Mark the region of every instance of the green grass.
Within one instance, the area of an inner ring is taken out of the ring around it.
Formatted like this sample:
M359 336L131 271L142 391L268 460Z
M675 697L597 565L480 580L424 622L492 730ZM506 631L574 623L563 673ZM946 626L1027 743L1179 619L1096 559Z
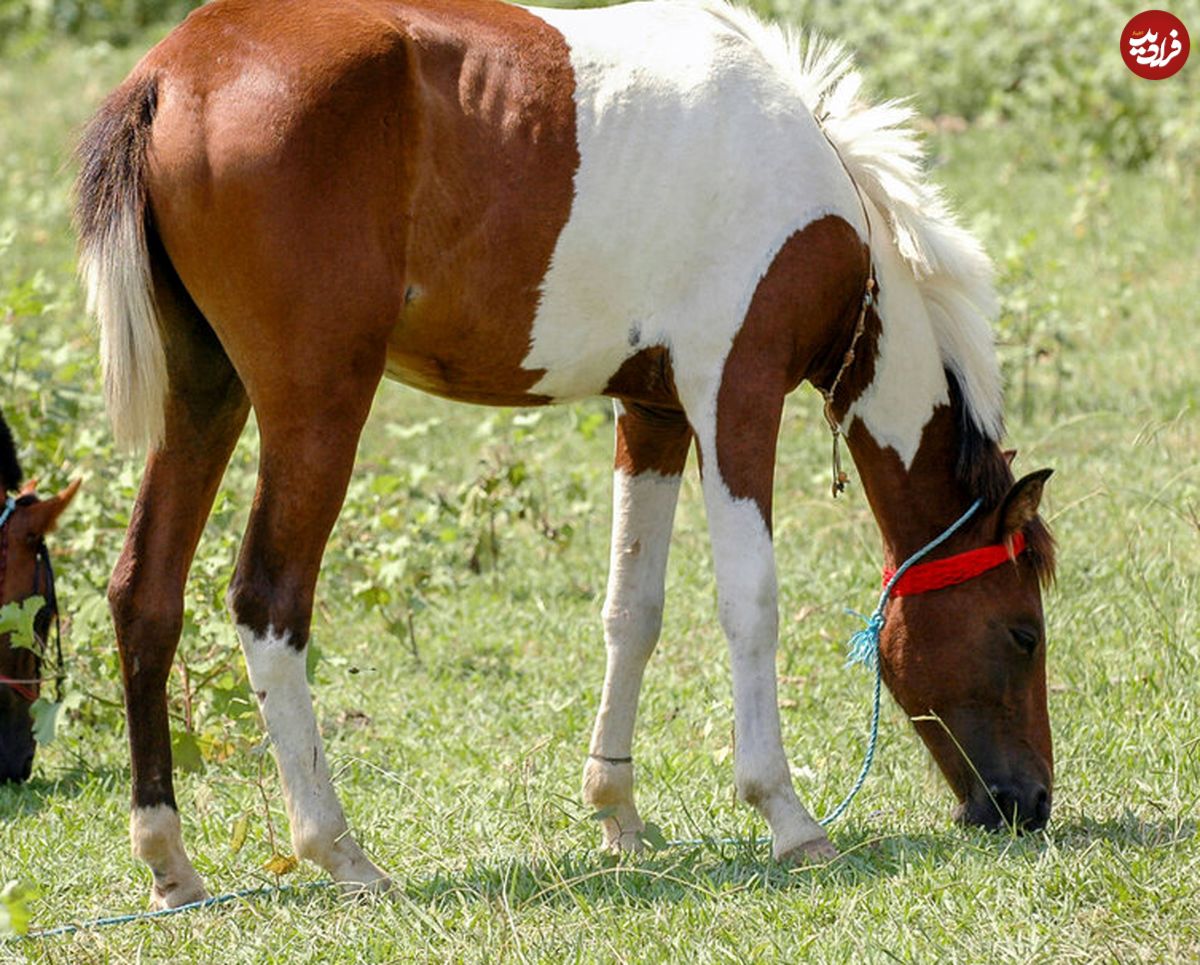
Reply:
M673 547L663 641L649 672L636 744L642 811L671 837L734 837L745 844L679 848L618 864L594 852L600 832L577 797L578 781L604 663L598 616L607 562L610 431L603 403L543 412L536 421L383 387L362 445L359 470L329 551L314 626L317 707L338 786L359 839L403 888L393 902L343 903L328 891L305 891L192 915L0 948L0 955L76 961L494 960L1056 962L1195 960L1200 954L1200 644L1200 446L1196 196L1165 164L1136 169L1045 156L1034 119L935 136L937 172L1002 264L1002 355L1010 378L1010 435L1023 469L1056 466L1047 508L1061 545L1060 581L1048 597L1050 698L1058 767L1054 817L1048 832L1017 839L959 830L949 823L950 797L900 711L887 706L877 771L833 838L845 855L829 867L784 873L753 840L766 828L731 792L729 673L715 608L702 507L693 473L685 486ZM101 599L139 475L138 460L113 455L98 401L95 342L74 287L65 157L74 130L135 59L135 51L53 45L44 58L6 62L0 74L0 379L28 469L50 486L82 474L86 486L55 540L64 600L74 616L68 641L72 686L89 694L21 788L0 787L0 879L35 884L42 896L29 902L35 927L144 909L150 876L129 854L126 831L129 776L113 649ZM785 736L803 798L821 814L838 801L857 771L869 709L869 680L841 668L847 606L868 606L877 585L877 537L859 488L835 504L827 498L828 442L812 392L800 391L786 413L777 488ZM197 628L180 648L193 676L217 674L194 698L191 721L203 762L176 782L196 868L216 893L274 881L261 867L273 852L264 801L281 851L288 840L274 767L264 756L220 600L253 488L254 435L247 431L197 563L188 612ZM185 712L177 676L172 694L180 733ZM320 880L306 865L283 881ZM245 818L249 834L238 850L233 828ZM487 547L490 516L499 536L498 554Z

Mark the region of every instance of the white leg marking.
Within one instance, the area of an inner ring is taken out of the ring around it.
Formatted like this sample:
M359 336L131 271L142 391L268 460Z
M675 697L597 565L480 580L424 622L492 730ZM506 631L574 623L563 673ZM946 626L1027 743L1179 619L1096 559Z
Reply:
M608 591L603 612L607 656L606 675L590 747L593 754L611 758L630 757L639 696L644 670L658 639L661 627L667 554L681 477L648 471L632 477L620 469L614 474L613 523ZM590 756L584 766L583 799L598 810L611 810L611 815L601 820L605 847L613 851L640 850L644 826L633 800L633 766L627 763L613 764Z
M150 807L133 808L130 819L130 834L133 854L149 866L153 875L151 902L155 909L179 906L208 897L202 881L191 864L183 844L180 819L176 810L168 805L161 804Z
M305 675L305 654L290 645L287 632L275 633L271 628L261 637L245 626L237 626L246 660L250 680L274 748L290 824L293 847L297 855L316 862L348 890L382 890L391 886L385 874L368 859L350 835L344 814L331 781Z
M802 805L795 792L782 742L775 665L778 637L777 585L772 541L758 505L753 500L733 497L720 475L716 452L714 423L696 427L704 460L703 486L714 558L720 620L730 645L735 717L735 782L739 797L756 808L766 820L773 835L773 853L776 860L797 861L810 857L831 857L835 854L823 830Z

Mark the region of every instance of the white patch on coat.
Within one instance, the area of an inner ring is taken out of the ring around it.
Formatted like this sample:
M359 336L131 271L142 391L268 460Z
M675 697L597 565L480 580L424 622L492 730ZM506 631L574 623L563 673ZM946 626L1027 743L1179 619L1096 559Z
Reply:
M879 445L893 448L906 468L912 465L921 441L923 429L932 416L935 406L949 402L949 392L941 356L926 306L915 280L892 244L876 245L874 262L879 283L878 311L883 320L876 351L873 381L852 404L843 416L842 425L846 432L855 417L860 419ZM871 217L877 235L886 229L872 205Z
M294 851L298 856L314 861L349 890L389 888L387 876L367 858L349 832L342 808L332 785L306 679L305 653L290 645L288 633L270 629L261 637L244 625L236 626L246 660L249 678L270 737L279 769Z
M789 76L799 97L814 115L822 118L823 129L836 146L853 180L886 219L873 222L873 245L877 253L884 246L874 239L890 239L923 299L942 363L956 374L970 416L987 438L998 439L1002 433L1002 382L990 324L998 309L992 265L978 240L959 225L940 188L925 176L922 143L913 123L915 111L895 101L872 104L861 97L862 78L842 45L815 36L805 37L792 28L763 24L752 12L713 0L699 0L711 12L741 30L782 75ZM924 351L924 345L913 345L913 351Z
M202 881L189 860L182 839L180 819L176 809L166 804L147 807L135 807L130 814L130 833L132 854L149 866L153 876L151 903L156 908L175 907L208 897Z
M616 759L630 756L643 672L658 640L661 628L668 552L681 477L647 471L634 475L618 469L614 474L612 540L607 594L603 610L607 659L604 683L590 747L593 754ZM640 850L640 832L645 828L633 801L633 765L612 763L589 757L584 766L583 799L596 809L611 811L601 822L606 848L613 850Z
M568 43L575 80L576 125L580 159L571 214L560 235L547 273L524 367L546 371L530 391L563 400L597 394L624 360L649 346L669 346L677 385L719 372L760 280L787 239L816 219L833 213L861 230L863 217L855 192L825 138L784 77L779 75L744 36L702 7L685 3L637 3L600 10L530 10L562 33ZM630 331L641 333L631 346Z

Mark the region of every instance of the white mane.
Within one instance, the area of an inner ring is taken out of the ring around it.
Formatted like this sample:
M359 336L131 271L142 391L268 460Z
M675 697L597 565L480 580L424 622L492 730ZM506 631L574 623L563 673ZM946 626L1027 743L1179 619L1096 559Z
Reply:
M939 187L925 178L922 170L923 154L918 135L910 123L916 112L896 100L873 105L859 98L862 78L842 45L814 35L805 36L791 28L763 23L753 13L718 0L699 0L699 4L749 40L780 75L789 78L840 154L853 180L885 217L896 248L912 272L930 318L944 365L955 374L972 420L987 437L998 441L1003 432L1002 383L990 323L997 310L992 264L976 238L958 224Z

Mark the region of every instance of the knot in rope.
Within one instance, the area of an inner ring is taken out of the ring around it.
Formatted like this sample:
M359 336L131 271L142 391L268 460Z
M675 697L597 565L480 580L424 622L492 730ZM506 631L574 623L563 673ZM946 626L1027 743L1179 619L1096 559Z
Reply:
M879 663L879 646L880 638L885 621L882 605L869 618L854 610L847 608L845 612L862 620L866 626L853 634L848 641L846 667L859 664L872 671L877 670Z

